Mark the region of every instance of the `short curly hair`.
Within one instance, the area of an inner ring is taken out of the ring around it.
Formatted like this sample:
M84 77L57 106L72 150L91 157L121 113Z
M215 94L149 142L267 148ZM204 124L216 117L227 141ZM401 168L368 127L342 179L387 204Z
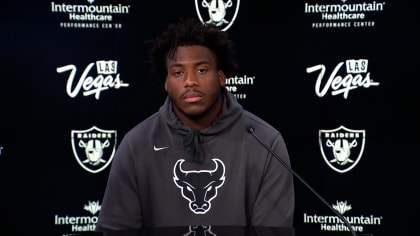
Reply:
M172 57L176 51L177 47L182 46L187 46L198 45L206 47L214 53L216 57L217 65L218 69L222 70L227 77L233 76L237 68L237 64L235 58L234 46L228 34L212 24L206 24L194 18L181 18L178 23L170 23L166 29L161 35L151 40L152 46L149 51L150 61L152 65L151 72L153 74L162 82L164 82L168 73L166 65L166 60L167 56Z

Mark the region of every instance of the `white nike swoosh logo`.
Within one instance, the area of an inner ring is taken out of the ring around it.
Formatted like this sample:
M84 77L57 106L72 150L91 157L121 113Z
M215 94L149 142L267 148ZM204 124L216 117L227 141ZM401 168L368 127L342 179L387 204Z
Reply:
M161 147L157 147L154 145L153 149L155 150L153 151L159 151L167 148L170 146Z

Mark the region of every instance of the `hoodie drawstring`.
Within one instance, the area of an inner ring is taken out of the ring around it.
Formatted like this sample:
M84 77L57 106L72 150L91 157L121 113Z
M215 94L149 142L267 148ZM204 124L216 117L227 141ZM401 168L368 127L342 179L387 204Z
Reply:
M184 150L189 153L190 153L191 157L191 160L194 162L203 162L201 161L199 153L200 153L199 142L199 131L195 130L194 130L187 134L183 141Z

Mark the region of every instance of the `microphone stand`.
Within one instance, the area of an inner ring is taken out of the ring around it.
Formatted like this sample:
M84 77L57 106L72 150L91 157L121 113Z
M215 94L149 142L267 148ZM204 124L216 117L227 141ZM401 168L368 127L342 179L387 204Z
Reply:
M290 172L302 182L305 186L311 190L313 194L314 194L332 211L340 218L349 229L352 235L352 236L356 236L356 235L351 225L345 217L336 210L319 194L297 173L286 163L273 151L267 145L263 143L259 137L255 134L255 129L251 126L246 128L247 132L251 134L259 143L277 159L283 166L287 168L289 172Z

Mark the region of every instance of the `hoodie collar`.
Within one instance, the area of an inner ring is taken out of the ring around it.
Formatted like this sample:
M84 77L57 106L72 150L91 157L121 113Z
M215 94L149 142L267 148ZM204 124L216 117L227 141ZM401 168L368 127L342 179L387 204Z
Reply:
M243 109L233 94L227 91L225 87L222 87L223 101L222 111L219 115L210 126L203 130L198 133L204 136L211 136L222 132L228 128L238 120L242 113ZM169 96L167 96L164 104L160 107L159 112L161 118L165 123L171 127L176 130L176 132L184 136L193 131L192 129L182 124L176 116L172 108L172 103L169 98Z
M241 116L243 109L233 94L227 91L225 87L222 87L223 100L222 111L210 126L201 131L194 130L182 124L176 116L172 108L172 104L168 95L163 105L160 107L159 112L161 119L177 133L184 137L183 142L183 149L188 153L190 153L192 161L197 162L203 161L200 152L199 144L207 140L231 127Z

